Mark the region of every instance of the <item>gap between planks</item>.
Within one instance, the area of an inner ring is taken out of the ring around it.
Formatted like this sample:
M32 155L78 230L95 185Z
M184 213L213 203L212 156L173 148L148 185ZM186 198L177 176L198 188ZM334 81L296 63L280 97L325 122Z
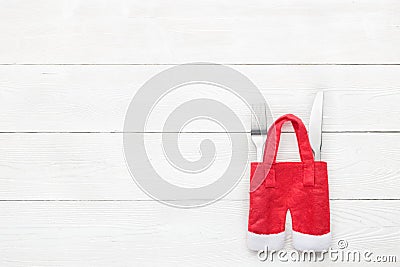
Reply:
M68 199L47 199L39 200L41 199L23 200L25 199L17 200L12 200L0 199L0 202L160 202L162 205L162 202L158 200L150 199L139 199L135 200L121 199L117 199L113 200L107 199L82 200L76 199L78 200ZM339 201L399 201L400 198L383 199L377 198L352 199L348 198L333 198L329 200L334 202ZM245 202L250 201L247 199L222 199L204 206L212 205L217 202ZM189 199L189 201L194 201L203 200L205 199ZM167 199L162 201L180 201L178 200L169 200Z
M182 133L205 134L224 134L228 133L235 134L244 133L249 134L252 132L239 132L231 131L227 132L209 131L183 131L179 132L159 131L149 131L145 132L129 131L74 131L0 131L0 134L121 134L125 133L148 134L156 134L165 133L169 134L176 133ZM380 131L322 131L322 133L329 134L365 134L373 133L380 134L396 134L400 133L400 130L384 130ZM294 131L282 131L283 134L294 133Z
M0 66L174 66L186 64L187 65L203 65L220 64L218 63L214 63L208 62L210 63L0 63ZM400 66L400 63L221 63L221 65L232 66Z

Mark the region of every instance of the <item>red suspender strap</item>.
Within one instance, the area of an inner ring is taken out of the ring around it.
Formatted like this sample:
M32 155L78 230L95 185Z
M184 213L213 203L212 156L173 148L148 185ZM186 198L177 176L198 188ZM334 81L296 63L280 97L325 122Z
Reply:
M299 118L292 114L286 114L275 121L268 131L268 136L267 141L265 145L264 156L263 160L267 165L276 163L276 158L280 140L281 131L283 124L287 122L291 122L295 131L297 139L300 155L301 161L303 164L303 175L304 173L303 182L304 186L314 186L314 159L308 136L307 131L303 123ZM267 185L271 182L274 183L275 177L271 177L273 181L267 181Z

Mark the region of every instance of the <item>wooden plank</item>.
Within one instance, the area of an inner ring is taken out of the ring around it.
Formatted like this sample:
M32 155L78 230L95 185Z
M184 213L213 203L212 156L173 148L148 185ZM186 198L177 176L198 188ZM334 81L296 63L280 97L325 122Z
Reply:
M171 66L0 66L0 132L105 132L122 131L126 111L130 102L140 86L153 76ZM270 107L275 118L289 112L300 116L307 125L313 100L316 92L321 89L326 89L324 116L324 131L400 131L400 109L398 104L400 100L400 69L396 66L232 66L249 77L262 92ZM242 101L225 91L214 87L201 86L169 94L158 104L150 117L145 131L162 131L163 122L176 107L188 100L200 97L208 97L224 103L230 107L241 120L246 131L250 131L250 122L249 111ZM190 124L182 130L195 132L210 131L225 131L214 123L207 123L201 120L196 124Z
M249 251L246 246L246 240L248 201L221 201L209 206L197 209L179 209L168 207L156 202L90 202L0 202L0 227L2 256L0 260L0 265L37 266L99 266L124 265L128 262L140 266L169 265L180 265L203 266L210 263L220 266L251 266L268 263L258 261L256 253ZM347 241L349 250L371 251L373 256L384 255L396 255L398 260L400 248L400 220L399 201L331 201L331 216L333 240L331 248L336 248L338 240L343 239ZM291 250L291 230L287 230L286 249ZM339 265L350 264L338 262ZM328 266L330 261L323 262Z
M399 25L400 3L394 0L375 1L369 0L333 0L322 2L315 0L309 0L300 2L288 1L263 1L259 0L243 1L178 1L171 4L156 0L127 2L122 0L97 2L80 0L72 2L67 0L60 1L42 0L39 5L26 1L8 3L2 0L0 12L2 39L0 46L0 63L15 64L43 63L48 64L99 64L176 63L199 62L242 63L399 63L400 58L399 49L400 44Z
M0 200L7 200L123 200L149 200L150 198L141 191L133 181L125 163L122 144L122 134L101 133L42 134L0 134ZM323 138L322 159L328 162L331 199L400 199L399 191L400 179L398 179L400 154L400 135L395 133L339 133L324 133ZM149 134L145 135L147 153L153 162L157 162L154 167L164 179L176 185L194 187L204 186L218 179L230 162L232 153L229 137L221 133L189 133L181 134L178 143L182 155L189 160L196 160L201 157L199 146L202 140L209 139L216 145L216 155L209 155L214 162L210 168L196 175L183 173L172 167L164 156L160 133ZM292 133L283 134L277 160L299 161L295 137ZM225 199L248 199L248 169L242 179L235 189L227 195ZM249 153L250 160L255 156L254 147L244 138L239 140L240 153Z

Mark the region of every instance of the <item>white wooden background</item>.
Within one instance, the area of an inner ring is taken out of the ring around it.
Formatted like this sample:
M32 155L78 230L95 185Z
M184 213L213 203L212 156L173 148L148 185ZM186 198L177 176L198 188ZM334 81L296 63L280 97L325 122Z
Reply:
M0 266L236 266L266 265L257 260L256 254L247 250L245 240L248 205L248 174L229 195L215 204L196 209L178 209L165 206L149 198L134 184L125 164L122 148L122 129L125 112L136 90L153 75L176 64L201 61L227 64L245 74L260 88L270 104L275 117L289 112L297 114L307 123L314 95L319 89L326 89L322 158L329 163L333 241L347 239L350 249L367 249L382 255L400 255L400 2L395 0L312 0L296 1L234 0L212 1L179 0L172 2L157 0L136 1L116 0L10 1L0 0ZM194 125L192 131L182 134L181 149L186 157L198 158L198 143L203 137L211 138L218 145L217 160L229 161L230 153L225 134ZM279 156L281 160L298 160L294 134L289 132L284 134ZM160 126L156 116L146 136L151 142L154 160L163 160L158 152L160 139ZM239 115L249 126L246 110L233 105ZM169 111L173 106L170 102L160 106L160 115ZM242 144L245 152L249 144ZM287 242L290 249L290 233Z

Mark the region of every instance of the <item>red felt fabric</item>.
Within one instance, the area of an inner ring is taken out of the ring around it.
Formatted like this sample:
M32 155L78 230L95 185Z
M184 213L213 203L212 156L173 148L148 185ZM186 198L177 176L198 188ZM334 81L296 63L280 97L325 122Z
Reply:
M255 162L251 163L250 186L251 184L248 230L257 234L275 234L285 231L285 221L287 210L291 211L293 230L301 233L313 235L322 235L330 232L330 221L329 198L327 166L326 162L319 161L315 162L305 126L299 118L291 114L287 114L276 120L269 130L264 155L263 162ZM280 139L282 125L290 120L296 133L301 160L301 162L276 162L276 157Z

